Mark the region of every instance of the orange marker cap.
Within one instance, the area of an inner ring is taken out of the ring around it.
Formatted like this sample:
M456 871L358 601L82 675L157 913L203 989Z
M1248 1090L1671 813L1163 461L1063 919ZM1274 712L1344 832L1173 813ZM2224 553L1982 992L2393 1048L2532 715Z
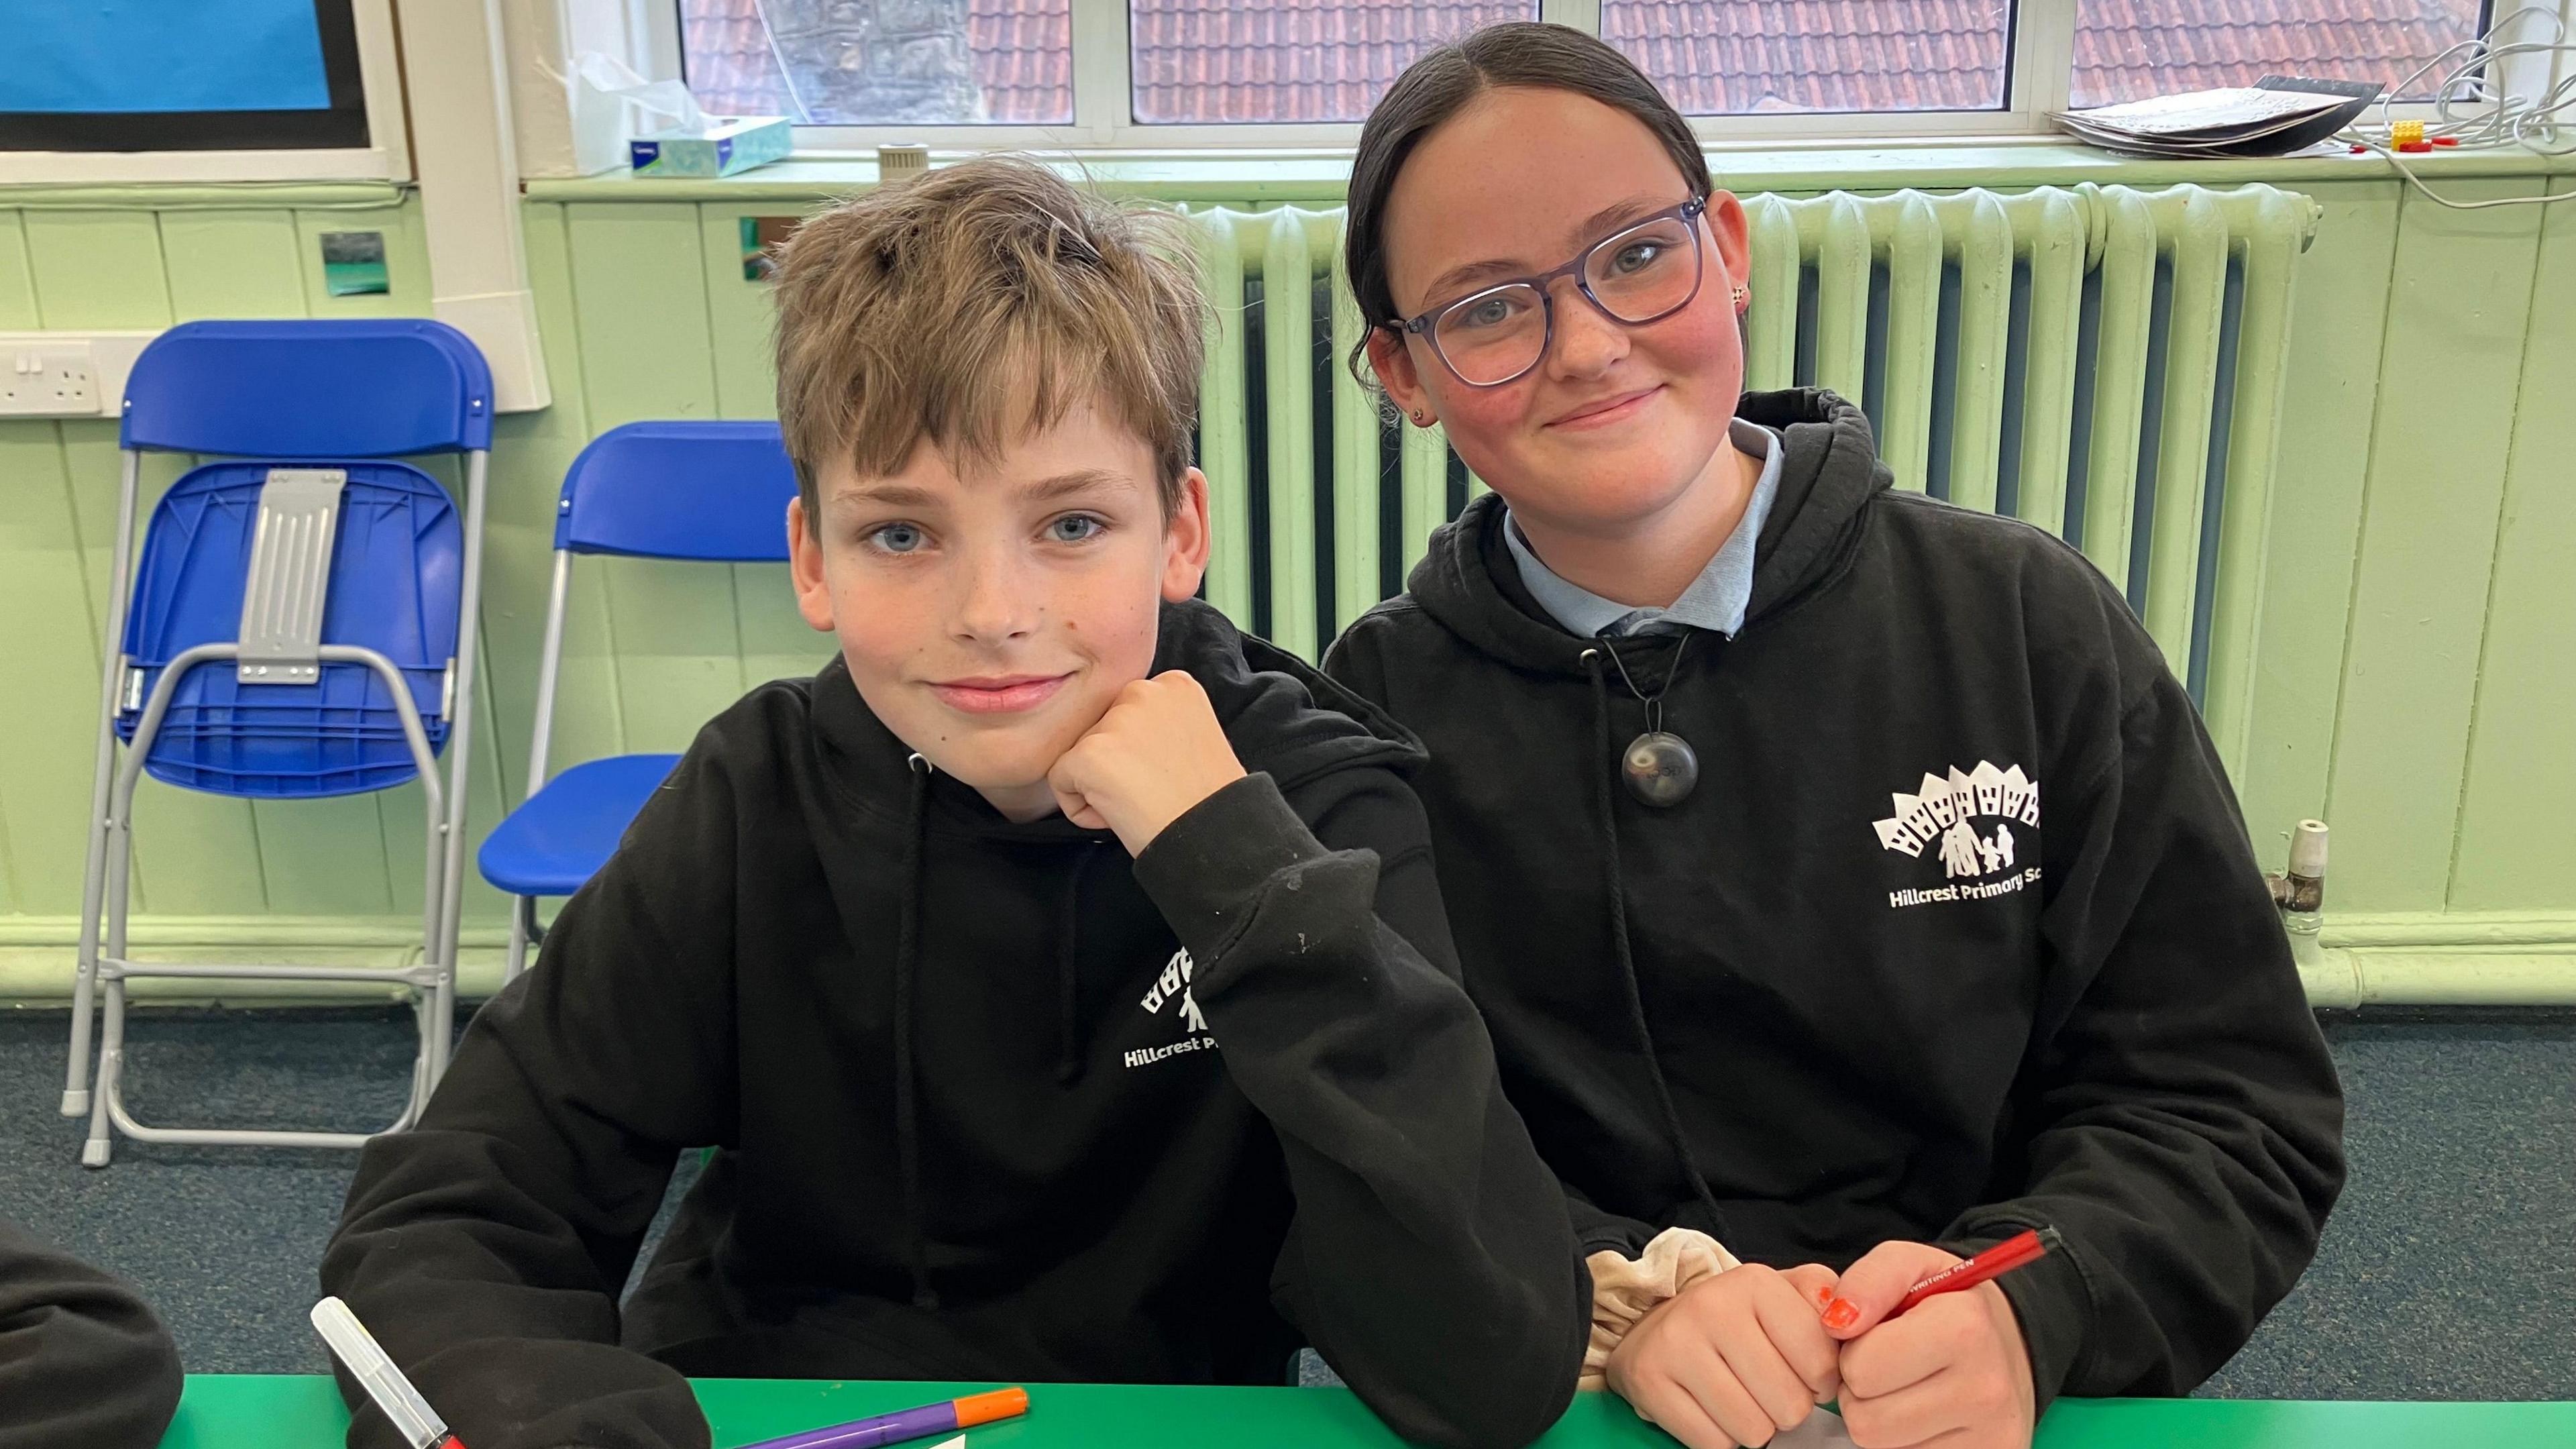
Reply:
M1024 1414L1028 1407L1028 1394L1024 1388L1013 1387L961 1397L953 1401L957 1428L962 1429Z

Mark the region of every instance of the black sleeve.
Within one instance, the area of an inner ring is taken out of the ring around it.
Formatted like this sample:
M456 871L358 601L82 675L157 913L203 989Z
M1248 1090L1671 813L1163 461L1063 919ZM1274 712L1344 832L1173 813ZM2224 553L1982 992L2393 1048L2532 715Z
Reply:
M1322 670L1330 677L1374 705L1391 713L1379 640L1380 623L1364 618L1337 639L1327 651ZM1634 1259L1660 1230L1656 1225L1604 1211L1570 1186L1565 1189L1566 1205L1577 1243L1585 1256L1608 1249ZM1442 941L1448 940L1444 927Z
M2122 712L2115 756L2069 793L2043 798L2052 888L2041 926L2051 962L2020 1097L2023 1184L2017 1196L1967 1212L1944 1234L1944 1246L1968 1253L2029 1226L2055 1225L2067 1249L1999 1281L2024 1327L2041 1406L2056 1396L2173 1395L2189 1391L2234 1354L2307 1266L2344 1176L2341 1091L2218 758L2186 693L2159 664L2152 684Z
M0 1443L15 1449L150 1449L159 1442L177 1407L183 1382L180 1362L168 1332L132 1287L0 1219Z
M1281 1308L1346 1380L1400 1435L1425 1444L1511 1449L1545 1433L1569 1404L1589 1327L1589 1288L1558 1187L1502 1093L1485 1026L1461 989L1418 801L1391 771L1352 768L1301 795L1312 831L1264 774L1230 784L1167 828L1136 862L1137 875L1197 962L1193 989L1233 1079L1276 1128L1297 1204L1273 1283Z
M672 1369L619 1347L619 1295L682 1147L730 1141L735 1080L730 989L734 814L726 781L693 752L642 812L619 851L564 909L544 943L542 962L481 1009L417 1127L374 1139L363 1149L341 1222L321 1265L323 1289L344 1298L431 1404L473 1449L706 1449L711 1435L688 1384ZM353 1409L350 1449L397 1449L392 1428L343 1372L340 1384Z
M1600 1251L1615 1251L1627 1258L1636 1259L1661 1230L1655 1225L1607 1211L1592 1204L1582 1193L1568 1185L1565 1192L1570 1221L1580 1250L1587 1257Z

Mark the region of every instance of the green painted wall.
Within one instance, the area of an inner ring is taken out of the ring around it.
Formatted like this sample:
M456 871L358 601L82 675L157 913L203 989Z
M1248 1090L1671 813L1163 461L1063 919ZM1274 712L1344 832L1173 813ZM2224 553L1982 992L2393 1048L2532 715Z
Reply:
M2576 205L2450 212L2388 180L2336 180L2286 176L2327 210L2300 277L2259 637L2252 742L2237 783L2267 858L2299 816L2321 814L2335 826L2332 919L2387 949L2576 957L2576 488ZM487 827L522 787L556 486L573 453L597 430L640 417L756 417L769 413L763 288L741 279L736 218L797 208L796 198L580 185L538 190L523 211L555 406L502 420L496 442L485 614L486 670L472 818ZM304 188L21 195L0 190L0 329L152 326L195 317L425 312L426 267L417 199L385 188ZM0 422L0 998L58 992L76 923L116 454L112 422ZM280 807L146 789L139 809L137 943L162 955L276 948L393 960L411 938L421 870L417 794ZM762 678L809 671L829 647L797 620L778 569L613 561L578 568L555 741L558 763L616 750L684 748L698 723ZM342 228L386 232L392 295L333 299L323 289L315 237ZM2445 191L2478 198L2576 188L2576 176L2457 178ZM468 897L468 946L486 963L502 922L501 898L476 883ZM164 458L148 474L157 489L181 470Z

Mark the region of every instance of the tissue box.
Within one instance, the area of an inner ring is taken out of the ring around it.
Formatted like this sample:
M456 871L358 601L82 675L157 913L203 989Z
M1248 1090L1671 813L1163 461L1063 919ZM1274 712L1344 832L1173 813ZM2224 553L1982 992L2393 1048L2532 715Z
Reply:
M629 143L631 169L636 176L705 177L727 176L788 156L792 149L792 123L785 117L711 117L704 132L696 134L663 133L632 138Z

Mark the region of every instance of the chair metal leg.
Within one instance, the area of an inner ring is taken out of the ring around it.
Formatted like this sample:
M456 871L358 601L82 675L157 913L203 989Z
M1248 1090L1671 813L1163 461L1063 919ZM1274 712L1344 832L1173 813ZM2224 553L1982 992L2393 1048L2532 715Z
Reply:
M453 964L449 963L427 991L425 1014L425 1036L429 1066L427 1085L432 1092L443 1078L452 1050L456 990Z
M82 912L64 1093L59 1107L63 1116L77 1118L90 1110L91 1036L96 1008L95 998L108 831L106 804L113 766L113 720L103 718L98 774L88 828Z
M504 986L515 980L526 970L527 956L534 929L533 919L535 903L533 897L513 896L511 906L510 935L505 963Z
M415 991L411 1000L417 1036L417 1045L410 1089L403 1114L384 1131L397 1132L406 1130L417 1122L434 1087L430 1051L431 1033L429 1023L430 1008L428 993Z
M128 662L123 652L123 633L130 600L129 588L139 481L139 453L123 450L117 517L111 551L108 618L102 646L103 672L84 878L82 929L76 973L70 1043L67 1051L66 1082L60 1109L64 1116L76 1118L89 1111L90 1037L94 1015L99 940L97 927L106 847L108 804L117 763L114 723Z
M104 987L100 1052L88 1133L81 1157L82 1166L95 1169L109 1166L111 1155L109 1104L116 1096L123 1063L125 988L124 978L110 967Z
M464 850L470 787L470 758L474 731L480 631L480 592L488 486L488 451L469 451L465 459L466 497L454 700L449 715L448 760L450 775L447 793L443 836L433 836L432 846L444 846L445 864L439 939L446 981L441 1017L442 1031L452 1022L454 985L466 863ZM448 1045L443 1037L437 1044L442 1073Z
M106 840L102 907L103 957L95 969L105 978L104 1017L98 1073L94 1088L89 1135L83 1150L84 1166L105 1167L110 1159L110 1104L114 1100L123 1065L126 983L121 963L126 959L132 859L131 814L131 779L113 792L104 820Z
M452 947L447 943L444 916L449 860L443 848L446 820L441 792L433 788L427 792L427 814L424 839L423 965L436 971L452 993L454 970ZM420 1033L424 1079L423 1102L443 1075L447 1053L446 1036L440 1022L452 1013L442 1010L435 998L441 989L434 986L423 994L420 1015L416 1018Z

